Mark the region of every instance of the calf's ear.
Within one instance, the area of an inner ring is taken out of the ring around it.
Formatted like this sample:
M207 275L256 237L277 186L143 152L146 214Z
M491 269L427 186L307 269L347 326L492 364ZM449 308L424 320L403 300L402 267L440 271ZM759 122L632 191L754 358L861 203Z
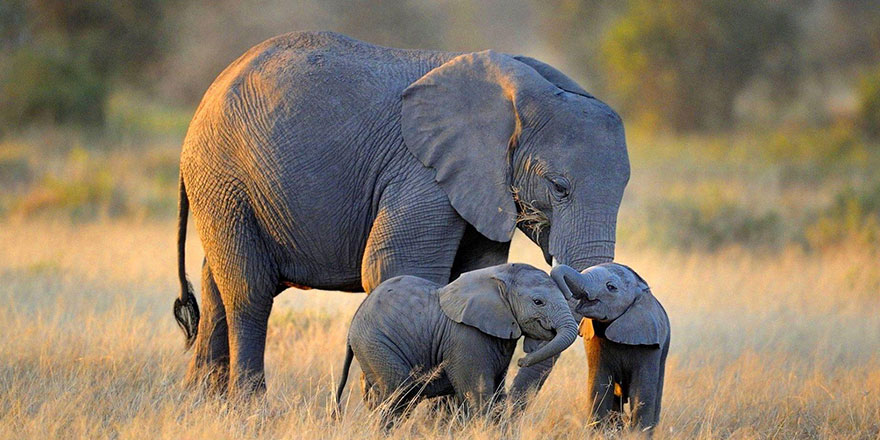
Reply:
M459 323L474 327L489 335L505 339L518 339L522 334L521 328L516 320L506 296L506 287L504 281L477 271L464 274L455 281L440 289L438 293L441 308L444 314L452 320Z
M614 342L627 345L662 345L667 339L669 332L669 322L665 310L651 293L642 291L636 298L632 305L619 317L608 326L605 332L605 337Z

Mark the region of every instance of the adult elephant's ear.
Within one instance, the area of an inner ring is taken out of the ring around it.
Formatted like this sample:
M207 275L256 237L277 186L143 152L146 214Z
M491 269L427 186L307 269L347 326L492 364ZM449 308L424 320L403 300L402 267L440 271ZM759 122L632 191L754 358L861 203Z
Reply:
M442 288L438 292L440 306L444 314L453 321L476 328L487 334L504 339L518 339L522 334L521 329L513 314L511 307L506 297L506 283L497 277L488 276L487 271L496 269L490 268L462 274L457 280Z
M516 108L528 99L539 99L543 92L553 93L556 88L531 67L508 56L490 51L461 55L430 71L403 91L401 121L403 139L410 152L426 166L435 170L435 179L445 192L455 210L484 236L496 241L505 242L510 240L515 226L517 212L510 186L508 160L509 148L514 146L522 124Z
M538 72L542 76L557 87L567 92L583 96L589 98L594 98L594 96L587 92L573 80L555 68L536 59L529 57L520 55L512 57L516 60L526 64Z

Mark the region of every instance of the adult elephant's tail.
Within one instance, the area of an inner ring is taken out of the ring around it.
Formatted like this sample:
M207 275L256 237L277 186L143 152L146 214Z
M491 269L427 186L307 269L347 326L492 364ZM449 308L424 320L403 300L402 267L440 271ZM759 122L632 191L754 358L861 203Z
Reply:
M189 203L182 174L182 172L179 181L178 241L178 273L181 289L180 297L175 299L173 310L176 321L185 334L185 351L192 346L197 334L200 315L198 307L191 283L187 280L185 265L185 248Z

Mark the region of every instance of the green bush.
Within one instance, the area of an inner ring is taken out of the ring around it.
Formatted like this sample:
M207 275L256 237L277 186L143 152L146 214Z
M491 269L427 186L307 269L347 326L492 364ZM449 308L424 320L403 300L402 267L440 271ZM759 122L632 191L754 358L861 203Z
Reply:
M804 230L804 239L811 248L821 249L848 240L853 240L871 245L880 246L880 183L876 183L873 187L865 189L846 188L837 194L832 204L821 212Z
M750 207L743 206L733 201L716 198L698 198L668 200L649 207L647 217L650 240L671 247L713 249L732 244L756 247L776 247L784 242L781 218L776 212L755 213Z
M104 114L104 104L107 94L106 84L84 57L75 55L62 46L45 46L22 48L13 53L0 67L0 100L3 104L0 108L0 118L6 126L18 126L34 121L40 121L57 123L74 122L89 125L95 125L103 122Z
M799 127L791 129L781 129L770 134L769 139L764 145L770 159L778 163L814 163L829 164L845 162L849 160L861 160L866 151L866 146L859 135L858 130L851 122L841 120L829 126L823 127Z
M25 186L30 183L33 178L34 174L27 156L25 147L16 145L2 144L0 147L0 186L8 190L18 187Z
M859 102L859 120L865 132L872 137L876 138L880 138L880 66L877 66L874 71L864 77L858 90Z
M111 172L107 162L94 157L86 150L81 148L74 148L68 153L62 169L55 173L43 175L41 179L29 187L27 191L19 196L11 208L12 213L24 217L30 217L40 215L60 215L75 219L85 220L103 217L115 217L127 215L133 212L129 195Z
M756 75L774 82L773 90L779 91L791 85L791 72L797 64L794 58L795 22L789 10L770 2L755 0L711 0L707 1L675 0L659 2L651 0L632 0L627 11L610 28L603 37L601 52L610 86L623 98L624 109L652 124L663 124L679 130L715 128L729 128L732 124L735 98Z
M33 122L74 122L86 125L103 125L107 93L111 85L126 80L135 84L143 79L148 66L159 58L163 44L163 12L167 2L159 0L5 0L0 8L0 103L0 122L15 128Z

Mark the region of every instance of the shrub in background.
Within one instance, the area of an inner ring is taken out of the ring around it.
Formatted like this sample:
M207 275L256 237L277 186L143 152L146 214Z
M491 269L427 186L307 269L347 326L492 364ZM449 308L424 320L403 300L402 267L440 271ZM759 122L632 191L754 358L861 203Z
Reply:
M74 122L86 125L97 125L102 123L104 118L104 104L107 94L106 84L84 57L76 55L62 45L41 45L18 49L2 63L0 74L0 99L4 103L0 108L0 118L5 126L17 126L36 121L57 123Z
M649 0L631 0L627 11L610 28L603 37L602 54L612 90L622 98L625 109L650 123L666 125L678 130L717 128L726 129L732 127L735 98L758 73L774 81L774 89L780 90L792 82L792 70L797 64L795 58L796 24L791 13L771 2L756 0L727 1L723 0L696 1L692 0L676 0L660 2Z
M647 236L652 243L687 249L703 249L712 250L731 245L773 249L786 242L781 216L776 211L762 212L755 212L752 208L724 198L693 195L689 198L662 200L648 207L646 219Z
M873 71L864 76L858 89L859 103L859 120L864 131L873 138L880 139L880 64Z
M107 94L110 86L122 81L141 83L149 66L160 57L164 41L163 12L168 2L160 0L4 0L0 9L0 103L0 119L7 127L24 125L36 121L75 122L87 125L103 124Z
M812 223L806 226L804 232L804 237L808 246L815 249L819 249L837 244L846 241L854 241L873 246L880 250L880 183L876 183L872 186L867 188L856 188L850 187L841 191L836 195L832 204L821 212Z

